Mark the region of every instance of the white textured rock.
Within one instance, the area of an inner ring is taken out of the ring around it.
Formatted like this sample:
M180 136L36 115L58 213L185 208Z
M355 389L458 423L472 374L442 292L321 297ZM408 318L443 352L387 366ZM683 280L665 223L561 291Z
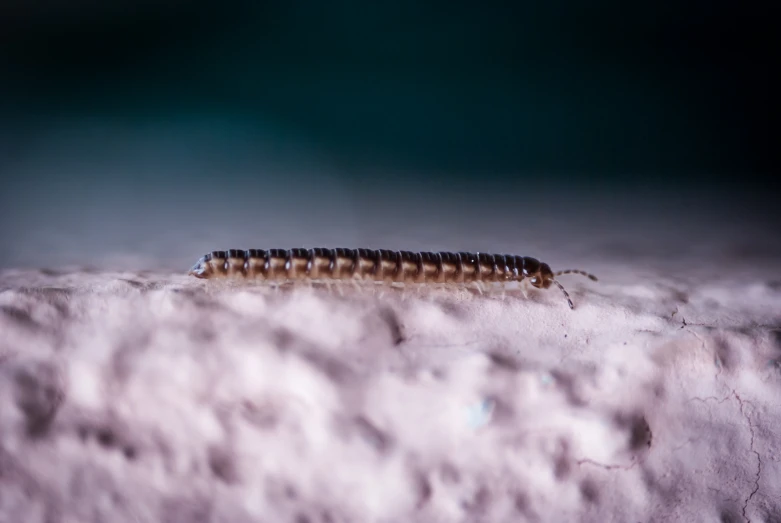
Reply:
M572 312L558 291L480 297L461 291L434 291L420 294L333 292L305 289L274 293L262 287L239 288L163 274L4 271L0 281L0 522L196 521L335 522L700 521L779 521L781 510L781 289L772 270L698 278L676 270L675 279L650 270L635 276L625 267L591 263L587 268L602 277L599 283L567 278L577 308Z

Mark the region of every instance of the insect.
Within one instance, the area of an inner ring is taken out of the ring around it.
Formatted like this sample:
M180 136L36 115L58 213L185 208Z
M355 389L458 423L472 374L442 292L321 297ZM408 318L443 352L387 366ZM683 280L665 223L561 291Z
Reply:
M422 252L335 248L258 249L214 251L201 257L188 273L198 278L240 278L280 282L287 281L350 280L410 284L475 284L482 293L481 283L518 282L546 290L555 284L564 293L570 308L575 309L569 294L555 278L564 274L579 274L597 281L595 276L580 270L563 270L554 273L548 265L528 256L459 252Z

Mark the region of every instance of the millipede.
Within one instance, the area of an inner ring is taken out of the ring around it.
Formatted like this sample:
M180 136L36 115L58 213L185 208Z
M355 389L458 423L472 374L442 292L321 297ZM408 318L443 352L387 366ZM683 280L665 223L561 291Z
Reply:
M406 284L451 284L474 285L482 292L482 284L516 282L522 285L529 284L536 288L547 289L555 285L562 291L571 309L575 307L568 293L555 277L566 274L579 274L597 282L597 277L582 270L570 269L553 272L549 265L529 256L460 252L422 252L337 248L295 248L291 249L233 249L211 252L201 257L189 271L190 275L203 279L234 278L275 282L302 281L369 281L377 283Z

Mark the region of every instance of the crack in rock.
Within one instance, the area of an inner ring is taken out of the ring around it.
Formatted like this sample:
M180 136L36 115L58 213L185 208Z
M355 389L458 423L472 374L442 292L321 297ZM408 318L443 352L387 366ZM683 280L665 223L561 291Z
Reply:
M757 469L755 481L755 486L753 490L745 500L742 510L742 515L746 521L751 521L746 515L748 505L759 489L759 481L761 473L762 465L761 457L758 451L754 450L754 444L755 432L750 418L744 409L744 403L749 403L743 401L736 391L733 389L732 393L739 403L741 413L746 420L751 434L750 445L750 450L756 455L758 463L757 464Z
M689 402L690 401L699 401L705 403L709 401L714 401L718 404L721 404L728 400L732 395L728 395L723 398L718 398L714 396L709 396L702 398L697 396L690 398Z
M581 466L585 464L596 466L602 468L606 470L623 470L628 471L634 468L638 463L637 461L633 461L631 465L608 465L592 460L588 458L577 460L577 465Z
M761 455L754 447L755 431L750 417L745 410L745 404L750 402L742 399L735 389L732 389L730 394L721 399L713 396L703 397L692 397L688 401L699 401L705 403L709 401L713 401L717 404L721 404L732 397L737 400L741 414L746 421L750 432L750 451L757 456L757 469L754 488L745 500L742 509L742 513L743 517L746 521L750 521L746 514L748 505L759 489L759 483L762 467ZM678 448L673 450L677 450L690 442L686 442Z

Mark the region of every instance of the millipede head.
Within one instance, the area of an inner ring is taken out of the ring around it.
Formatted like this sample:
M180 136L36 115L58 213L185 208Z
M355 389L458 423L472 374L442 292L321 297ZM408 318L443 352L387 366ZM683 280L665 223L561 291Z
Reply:
M530 276L530 282L534 287L547 289L554 284L563 292L570 308L574 309L573 303L568 293L561 283L556 280L555 277L564 274L577 274L585 276L594 281L598 281L596 276L581 270L571 269L553 272L547 264L542 263L538 272Z
M571 309L575 308L567 292L559 282L555 280L555 275L548 264L544 263L540 263L539 268L536 272L529 274L529 283L534 287L543 289L547 289L554 284L559 287L565 296Z
M536 288L546 289L550 287L555 278L552 269L545 263L539 263L539 268L533 272L530 272L527 277L531 285Z

